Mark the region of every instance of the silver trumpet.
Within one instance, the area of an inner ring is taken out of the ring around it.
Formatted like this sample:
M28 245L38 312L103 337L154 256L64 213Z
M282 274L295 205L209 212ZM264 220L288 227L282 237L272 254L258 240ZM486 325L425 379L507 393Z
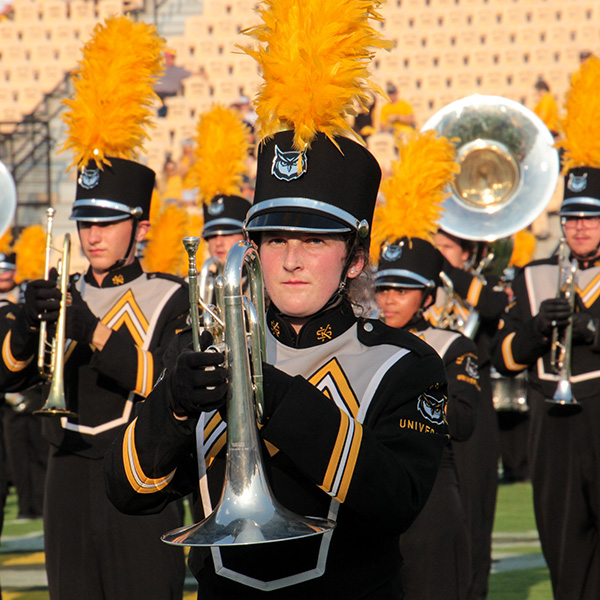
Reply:
M550 362L552 368L558 375L558 383L553 397L546 399L547 402L567 406L579 406L572 392L571 377L571 366L573 319L573 314L575 306L578 266L576 260L568 261L569 249L564 238L560 241L558 265L559 263L559 272L557 296L568 299L571 312L568 323L565 328L561 339L558 327L553 328Z
M227 399L227 456L224 484L221 499L211 514L199 523L166 533L160 538L168 544L190 546L224 546L257 544L289 540L326 533L332 530L336 523L327 519L299 516L282 506L272 495L269 483L265 475L257 425L262 420L263 392L262 359L266 348L264 312L264 295L261 265L256 247L248 242L238 242L229 252L224 269L223 281L224 291L225 351L230 383ZM250 286L250 301L243 293L242 275L245 269L247 273ZM192 307L197 306L197 299L191 298ZM190 290L197 290L196 284L191 282Z
M61 298L55 336L49 342L46 321L41 321L40 326L37 365L41 376L50 383L50 391L45 403L42 408L33 413L38 415L56 417L76 417L77 415L66 407L66 402L64 392L64 373L66 329L66 316L68 292L71 245L70 235L66 233L63 244L62 256L58 264L58 279L57 284L60 290ZM47 216L45 279L49 277L49 267L52 248L52 226L55 209L48 208Z

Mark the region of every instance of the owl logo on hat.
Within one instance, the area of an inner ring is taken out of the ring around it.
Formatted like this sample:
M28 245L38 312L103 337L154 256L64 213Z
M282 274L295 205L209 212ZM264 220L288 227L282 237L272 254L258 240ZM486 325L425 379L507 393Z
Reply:
M291 181L300 177L307 171L307 160L305 151L297 151L293 150L284 152L276 145L271 172L277 179L284 181ZM302 165L301 169L297 168L300 163Z
M568 189L575 193L579 193L586 189L587 185L587 173L577 176L573 173L570 173L567 184Z
M382 253L382 258L387 261L392 262L397 260L401 257L403 249L403 244L389 244L385 243Z
M80 175L78 181L79 185L85 189L92 189L98 185L100 180L100 168L90 168L82 167Z

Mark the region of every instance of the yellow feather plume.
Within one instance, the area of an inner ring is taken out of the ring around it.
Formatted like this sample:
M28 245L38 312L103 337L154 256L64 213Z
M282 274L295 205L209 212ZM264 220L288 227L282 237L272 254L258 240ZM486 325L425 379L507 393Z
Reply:
M14 245L14 250L16 254L16 262L15 281L19 284L25 281L43 278L45 267L46 232L41 225L34 225L26 228L22 231Z
M135 23L129 16L115 16L96 26L90 39L83 48L83 57L73 75L75 90L74 98L63 101L69 109L62 115L67 128L68 139L61 150L71 149L74 154L74 165L85 165L93 158L100 169L105 164L110 164L109 156L133 160L148 136L145 127L152 124L153 104L158 99L152 88L162 70L162 53L165 43L164 39L158 36L155 26L142 22Z
M157 217L150 230L147 242L144 249L144 256L142 260L142 265L145 271L152 272L162 272L180 276L187 275L187 254L181 240L187 235L188 219L185 209L170 203Z
M356 103L365 109L370 104L369 91L385 95L377 85L370 81L369 65L376 49L393 47L369 23L370 18L381 22L382 18L377 11L383 2L377 0L264 0L258 11L264 23L241 32L259 41L258 47L239 47L257 61L264 81L256 99L257 120L255 127L260 138L264 139L282 130L295 130L294 145L298 151L310 146L317 132L322 132L332 140L337 134L361 139L352 129L346 117L355 114Z
M421 238L430 241L437 230L437 226L442 210L442 204L448 194L447 187L460 168L455 161L456 151L451 141L444 136L436 137L436 132L432 130L422 132L414 132L397 141L399 160L392 162L392 176L383 181L380 190L386 201L376 207L374 215L371 249L372 261L377 263L381 245L386 241L393 241L404 236Z
M570 89L567 94L565 103L566 115L561 121L561 127L565 137L558 145L565 149L564 160L564 171L577 167L584 166L600 168L600 121L598 117L600 113L600 61L598 57L592 56L582 64L578 72L573 75Z
M12 248L13 237L10 227L0 238L0 253L5 254L9 254L13 251Z
M197 126L195 161L190 174L192 185L197 185L199 189L199 200L208 204L217 194L232 195L240 195L244 175L249 171L246 162L250 149L250 130L237 111L215 103L211 109L200 116Z

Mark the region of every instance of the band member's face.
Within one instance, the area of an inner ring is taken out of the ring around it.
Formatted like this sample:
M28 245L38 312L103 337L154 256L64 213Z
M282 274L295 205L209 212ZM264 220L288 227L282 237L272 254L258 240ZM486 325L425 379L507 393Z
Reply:
M420 308L425 293L423 289L393 288L379 288L376 292L376 302L383 315L386 324L395 328L402 328L410 321Z
M210 256L218 258L220 262L224 265L229 251L234 244L244 239L243 233L235 233L228 235L218 235L208 238L207 242Z
M575 256L579 258L593 259L600 256L600 251L598 247L600 243L600 217L590 217L586 218L566 218L563 222L563 228L565 239L569 247ZM592 255L588 256L591 252Z
M117 261L125 257L130 241L133 224L132 218L119 221L103 223L97 223L78 221L78 229L82 250L89 262L95 276L102 278ZM136 235L136 242L143 240L149 228L149 221L140 221ZM131 264L135 256L135 243L125 261L125 265Z
M15 270L8 270L6 271L0 271L0 293L10 292L16 285L14 278L15 274Z
M260 252L265 286L270 299L281 312L289 317L292 324L298 331L308 317L319 311L327 302L338 288L346 258L346 243L337 237L319 234L282 232L268 232L263 235L260 245ZM359 255L350 267L347 276L351 279L358 276L364 264L362 256Z
M469 257L469 253L453 240L442 233L439 232L434 235L434 244L441 253L452 266L456 268L462 268Z

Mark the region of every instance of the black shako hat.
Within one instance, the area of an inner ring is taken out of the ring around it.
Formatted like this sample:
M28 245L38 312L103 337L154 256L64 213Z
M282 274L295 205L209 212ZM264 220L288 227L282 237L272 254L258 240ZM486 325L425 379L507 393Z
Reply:
M381 169L376 159L368 150L356 142L344 137L335 137L338 149L325 134L319 132L311 143L311 147L301 152L294 149L292 144L294 132L290 130L278 133L261 145L257 162L257 173L254 202L245 223L245 230L249 232L276 230L321 233L357 232L359 236L365 238L369 236L381 175Z
M432 291L441 284L439 273L443 270L444 256L430 243L420 238L412 237L413 238L403 237L392 244L387 242L382 246L379 263L374 282L375 288L382 287L409 288L425 288Z
M121 220L129 217L133 217L139 220L149 220L150 208L155 179L155 174L153 170L137 162L119 158L109 157L111 165L105 164L101 170L93 160L89 161L87 167L80 167L77 182L76 198L72 210L70 220L94 222L108 222Z
M0 272L12 271L16 270L16 253L0 253Z
M251 204L246 198L234 195L218 195L213 198L211 202L203 205L204 223L201 236L205 239L218 235L228 235L236 233L242 233L243 229L243 224Z
M559 213L561 217L575 217L600 216L600 169L589 167L577 167L569 170L565 175L564 196Z

